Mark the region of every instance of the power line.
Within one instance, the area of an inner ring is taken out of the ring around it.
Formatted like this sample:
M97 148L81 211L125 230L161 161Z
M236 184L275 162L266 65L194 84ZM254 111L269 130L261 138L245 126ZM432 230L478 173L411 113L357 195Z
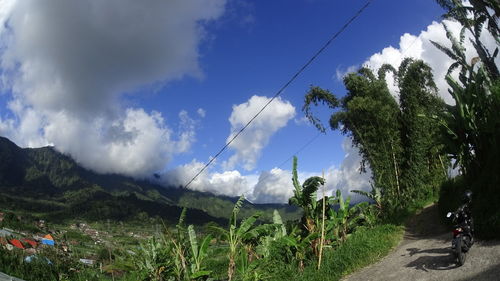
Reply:
M226 149L247 127L266 109L268 105L276 99L297 77L320 55L345 29L368 7L372 0L368 0L368 1L363 7L358 10L356 14L349 19L342 27L342 28L333 35L312 57L290 78L276 93L239 131L218 151L216 155L209 160L204 166L183 188L186 188L208 167L219 155L223 153Z
M322 133L320 132L318 132L315 136L310 139L296 151L290 156L280 164L275 168L277 168L281 169L281 168L295 156L299 154L301 152L307 147L313 143ZM268 174L259 179L259 181L263 181L265 180L271 176L271 174Z

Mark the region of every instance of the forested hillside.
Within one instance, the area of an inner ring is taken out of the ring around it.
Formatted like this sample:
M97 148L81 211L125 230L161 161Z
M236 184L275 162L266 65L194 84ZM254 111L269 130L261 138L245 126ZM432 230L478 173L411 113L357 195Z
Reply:
M183 207L189 208L190 215L188 220L193 223L224 220L229 217L233 206L238 198L227 197L176 188L168 188L146 181L141 181L119 175L102 175L83 168L68 156L61 154L51 147L47 147L32 149L22 149L6 138L0 136L0 157L2 161L0 165L0 200L3 208L38 214L58 220L78 217L96 220L113 219L117 220L132 219L145 212L148 216L158 216L172 222L177 220ZM271 220L273 208L279 209L286 219L297 218L298 210L292 207L281 205L254 205L247 201L242 210L243 217L249 216L256 211L260 210L264 212L263 220Z

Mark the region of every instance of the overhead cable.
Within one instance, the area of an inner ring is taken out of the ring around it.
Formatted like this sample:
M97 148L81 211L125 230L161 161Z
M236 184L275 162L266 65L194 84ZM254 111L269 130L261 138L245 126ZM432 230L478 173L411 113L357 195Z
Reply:
M368 7L372 0L369 0L363 7L358 10L356 14L349 19L336 33L332 35L330 39L303 65L275 94L238 132L214 155L204 166L184 187L185 189L221 154L226 150L229 146L261 113L266 109L268 105L276 99L298 76L321 54L347 27Z

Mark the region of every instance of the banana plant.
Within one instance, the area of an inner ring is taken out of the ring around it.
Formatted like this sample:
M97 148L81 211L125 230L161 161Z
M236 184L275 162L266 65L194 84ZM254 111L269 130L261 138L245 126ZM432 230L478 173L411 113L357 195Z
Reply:
M228 270L228 280L231 281L234 276L237 255L243 243L244 238L246 235L250 235L250 231L254 230L254 225L261 214L260 213L256 213L242 221L238 227L237 216L243 204L244 200L243 194L234 205L231 216L229 220L229 225L227 230L219 227L214 227L212 228L220 233L222 238L228 242L229 246L228 259L229 259Z
M325 181L323 178L317 176L308 178L301 186L298 180L297 165L297 157L294 155L293 162L292 180L294 188L294 194L289 200L289 205L294 205L300 207L303 211L303 215L301 220L302 226L309 234L317 230L317 216L318 204L317 197L316 193L320 185L324 185Z
M337 210L331 209L329 211L329 215L330 219L328 220L327 229L331 233L334 240L338 240L342 242L346 240L350 233L360 222L363 217L360 214L363 207L368 205L366 204L358 204L354 206L350 207L350 195L344 200L340 190L336 190L336 196L331 198L330 202L335 205L339 205Z
M255 248L257 254L261 257L267 258L270 254L269 250L272 243L278 240L287 235L287 231L285 226L282 220L281 216L277 210L274 210L273 215L273 223L271 226L273 230L265 235L260 235L258 244Z
M170 250L172 249L172 245L165 240L159 239L153 237L153 238L139 245L138 254L131 257L135 267L138 271L140 273L144 275L144 280L163 280L163 277L172 276L173 272L171 270L174 263L170 256Z
M307 253L311 250L311 245L312 241L316 240L320 237L319 233L315 232L311 233L305 237L298 235L291 235L280 238L290 247L292 247L295 257L298 262L299 271L303 271L304 267L304 261L307 257Z
M243 251L241 251L239 257L238 256L237 270L240 280L245 281L258 281L267 280L269 277L259 269L260 263L250 261L248 255Z
M190 278L194 280L201 278L205 278L209 276L212 271L202 270L202 263L208 252L208 247L210 242L212 238L211 235L207 235L201 242L200 246L198 246L198 243L195 230L193 225L189 225L188 230L191 254L190 257L191 266L190 267L191 271Z
M185 220L187 209L183 208L177 225L176 226L176 231L172 234L168 232L168 227L164 226L167 235L172 245L171 253L174 260L173 272L177 280L181 280L185 278L187 274L188 268L187 254L186 245L186 238L185 236L186 230L184 222Z
M381 211L383 206L382 203L382 189L379 187L374 186L376 185L371 184L372 190L369 192L361 190L351 190L351 192L359 194L364 196L373 201L376 208Z

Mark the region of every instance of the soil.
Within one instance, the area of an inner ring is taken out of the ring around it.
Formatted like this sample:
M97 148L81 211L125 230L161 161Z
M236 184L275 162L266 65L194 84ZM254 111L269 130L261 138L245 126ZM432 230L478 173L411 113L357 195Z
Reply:
M441 281L456 280L462 281L469 280L500 280L500 241L477 241L467 254L465 263L462 267L457 266L451 247L451 230L440 223L436 205L431 205L412 218L409 223L402 241L390 254L377 263L363 269L344 278L343 281L364 281L393 280L397 281L408 280L414 281L425 280L437 280Z

